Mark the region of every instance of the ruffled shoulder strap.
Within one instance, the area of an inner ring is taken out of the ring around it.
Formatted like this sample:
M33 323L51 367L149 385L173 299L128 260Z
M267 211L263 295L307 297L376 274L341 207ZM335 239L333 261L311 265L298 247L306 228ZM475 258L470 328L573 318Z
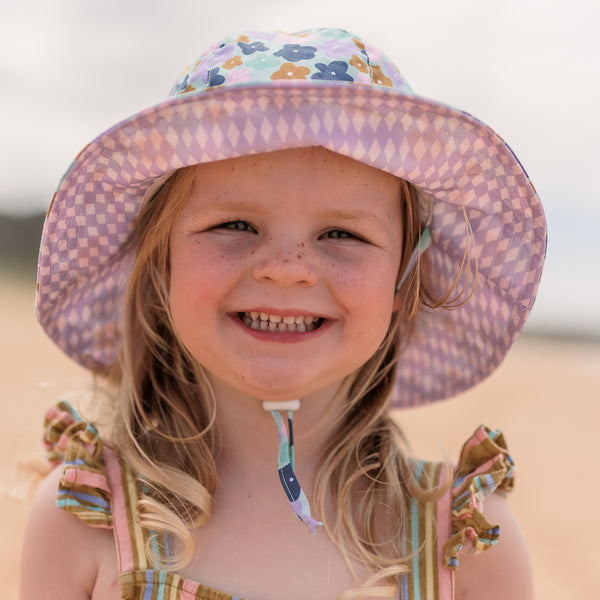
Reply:
M121 461L114 450L103 442L93 424L84 421L73 407L68 402L62 402L46 412L44 441L48 459L53 466L64 465L63 476L59 483L57 506L73 514L90 526L113 529L118 554L119 570L122 578L121 585L126 587L135 576L133 572L143 572L153 566L146 555L146 548L150 547L152 556L162 561L169 556L169 545L165 534L141 527L139 519L138 504L144 485L128 466Z
M78 413L66 402L61 402L48 410L45 417L45 428L44 443L49 461L54 467L64 463L63 476L59 484L57 503L58 507L74 514L87 524L95 527L112 528L113 524L111 505L111 493L104 462L104 445L96 429L93 425L82 420Z
M489 522L483 512L483 500L494 491L510 492L514 485L514 463L508 452L503 434L499 431L494 431L482 425L463 446L451 492L451 536L443 548L443 565L452 569L458 568L460 552L475 553L488 549L497 543L500 535L500 526Z

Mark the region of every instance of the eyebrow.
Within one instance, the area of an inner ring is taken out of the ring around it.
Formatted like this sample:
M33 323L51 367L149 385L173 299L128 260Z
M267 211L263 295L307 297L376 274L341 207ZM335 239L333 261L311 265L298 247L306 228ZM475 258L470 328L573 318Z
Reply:
M221 195L216 195L203 200L193 201L189 207L190 211L194 213L201 212L205 210L220 210L224 212L228 211L241 212L251 211L256 212L268 212L268 207L264 207L256 203L240 200L223 198Z
M381 227L386 226L377 215L371 211L365 210L328 209L324 213L324 217L334 219L332 220L351 221L356 221L367 222Z
M225 212L238 212L242 213L249 212L260 213L264 214L269 212L269 206L253 202L232 198L228 199L218 195L193 204L190 208L193 213L201 212L205 210L219 210ZM371 211L360 209L329 208L325 207L319 216L323 219L335 222L355 222L359 221L372 226L383 227L387 225L376 214Z

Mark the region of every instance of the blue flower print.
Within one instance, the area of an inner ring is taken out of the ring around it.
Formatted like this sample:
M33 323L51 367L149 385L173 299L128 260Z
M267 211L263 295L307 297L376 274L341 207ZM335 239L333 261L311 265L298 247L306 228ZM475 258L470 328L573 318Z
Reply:
M208 71L207 76L207 87L214 87L222 85L225 81L225 77L218 74L219 71L219 67L214 67Z
M274 56L283 57L286 61L295 62L302 60L309 60L315 57L316 47L308 46L302 46L298 44L285 44L282 49L274 53Z
M331 61L328 66L323 63L316 63L315 66L321 72L312 74L311 79L324 80L354 81L355 80L347 73L348 65L345 61Z
M176 84L173 88L171 92L170 96L175 96L179 94L186 89L188 84L189 76L190 75L186 74L183 80Z
M269 50L264 44L264 43L259 41L250 43L245 43L240 41L238 44L242 51L244 55L248 55L252 54L256 52L263 52Z

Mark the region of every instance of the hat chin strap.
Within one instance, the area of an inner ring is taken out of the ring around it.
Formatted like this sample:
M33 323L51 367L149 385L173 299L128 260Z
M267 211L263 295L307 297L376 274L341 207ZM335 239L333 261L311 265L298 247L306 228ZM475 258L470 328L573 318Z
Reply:
M276 423L278 436L278 473L283 488L293 510L299 519L304 522L313 534L324 524L313 519L310 513L310 506L307 498L300 485L295 472L293 426L293 412L299 409L301 402L297 399L287 401L275 402L263 401L263 408L271 414ZM431 233L428 225L423 231L410 257L407 265L396 287L396 293L400 290L408 275L417 263L420 257L429 247L431 243ZM286 411L287 415L288 429L286 430L285 422L280 411Z
M432 241L430 228L428 225L422 232L418 242L411 255L408 263L396 287L396 293L400 290L408 275L416 265L420 257L429 247Z
M294 512L300 520L304 522L312 534L324 524L313 519L310 513L310 506L308 500L301 487L295 473L293 426L293 412L299 409L300 401L296 399L291 401L273 402L263 402L263 408L271 414L277 426L278 442L278 473L284 491ZM286 430L285 422L280 411L287 411L288 430Z

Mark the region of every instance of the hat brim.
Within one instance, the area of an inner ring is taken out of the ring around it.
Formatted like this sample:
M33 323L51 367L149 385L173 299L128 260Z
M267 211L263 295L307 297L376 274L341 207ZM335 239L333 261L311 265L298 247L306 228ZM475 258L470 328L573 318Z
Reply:
M412 182L432 198L430 259L437 291L445 289L459 271L468 238L478 271L475 291L469 301L457 309L420 314L410 345L399 358L393 406L411 406L450 397L478 383L498 366L523 326L533 304L541 274L546 244L545 220L541 204L522 166L504 141L488 127L468 114L426 98L374 87L332 85L272 85L234 86L171 98L124 120L94 140L80 153L62 179L48 213L40 253L36 310L42 327L61 349L85 367L102 372L114 363L118 346L122 299L131 260L114 261L126 241L143 198L155 179L184 166L288 148L321 146ZM463 278L475 275L464 271Z

